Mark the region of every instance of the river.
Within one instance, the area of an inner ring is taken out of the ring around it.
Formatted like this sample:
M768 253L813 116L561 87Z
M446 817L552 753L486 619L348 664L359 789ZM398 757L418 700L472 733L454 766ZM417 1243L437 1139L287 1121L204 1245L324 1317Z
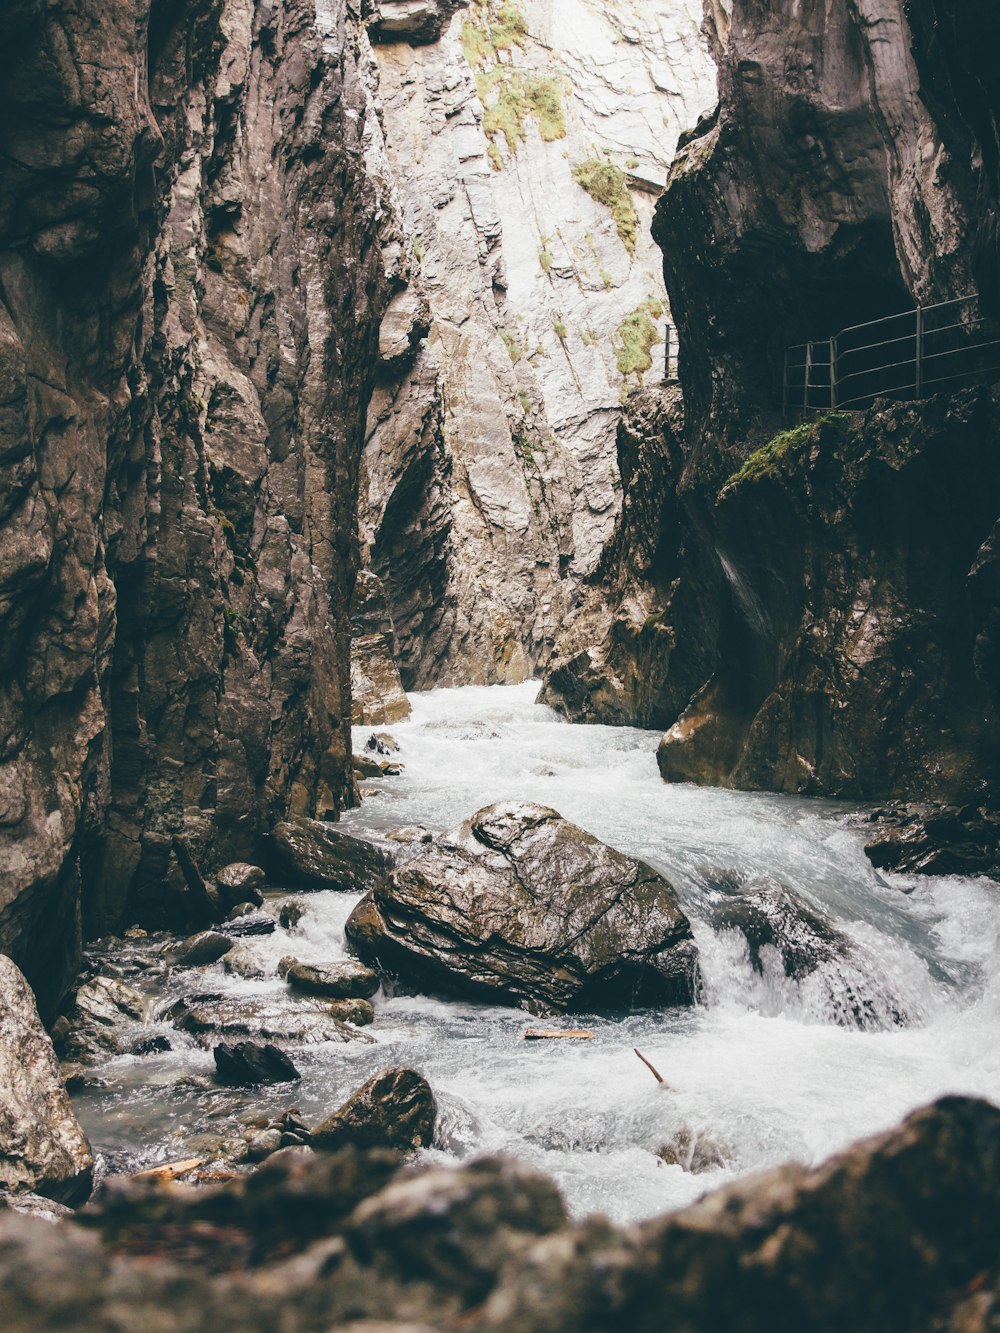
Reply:
M395 1063L423 1071L438 1096L440 1128L428 1160L454 1161L485 1152L511 1153L553 1175L577 1216L598 1210L623 1223L679 1206L737 1176L791 1159L814 1163L866 1133L889 1127L916 1106L949 1091L1000 1097L1000 891L991 881L876 875L863 854L864 830L850 822L851 807L816 800L663 784L655 767L656 731L571 725L535 702L536 683L513 687L466 687L411 695L413 716L392 728L405 771L367 786L377 788L343 823L358 832L380 833L414 823L438 833L494 800L515 796L545 803L612 845L647 861L672 881L691 920L701 957L704 995L694 1010L636 1014L619 1019L574 1015L572 1023L593 1029L593 1041L525 1043L520 1035L534 1020L516 1010L399 994L376 996L375 1044L317 1044L290 1051L304 1078L295 1086L238 1095L211 1088L212 1055L193 1040L161 1024L175 1048L157 1055L113 1057L95 1071L104 1083L77 1096L76 1108L107 1170L127 1169L205 1150L247 1109L299 1107L308 1121L329 1113L372 1072ZM721 901L731 894L781 886L850 941L850 949L799 980L788 978L766 947L755 971L743 935L711 924ZM285 953L316 962L343 957L343 925L356 897L322 891L301 896L307 910L298 928L248 942L267 970ZM206 971L174 974L169 994L213 988L249 1002L297 1003L277 977L253 981L227 975L220 964ZM637 1046L669 1085L661 1087L632 1051ZM361 747L370 729L356 729L355 750ZM155 1005L163 982L149 983Z

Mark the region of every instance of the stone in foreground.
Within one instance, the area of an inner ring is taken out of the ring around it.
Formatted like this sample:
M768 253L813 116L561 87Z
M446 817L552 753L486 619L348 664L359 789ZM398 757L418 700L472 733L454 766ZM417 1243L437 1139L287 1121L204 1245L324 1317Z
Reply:
M94 1162L88 1142L76 1119L62 1081L59 1065L51 1042L40 1021L33 994L24 977L10 958L0 953L0 1188L15 1193L36 1193L70 1205L84 1200L90 1192Z
M213 1053L217 1069L217 1076L220 1082L237 1086L252 1086L271 1083L279 1083L298 1080L301 1076L292 1061L274 1044L246 1041L232 1044L223 1043L214 1048Z
M362 959L417 985L534 1010L619 1010L648 1005L685 1005L693 1002L698 957L688 922L669 883L648 866L609 847L545 806L508 800L486 808L386 877L359 903L347 922L346 935Z
M436 1106L431 1088L421 1074L407 1068L392 1068L372 1077L348 1099L346 1103L313 1130L310 1141L314 1148L333 1151L349 1144L361 1149L382 1147L405 1151L429 1146L433 1138L436 1121Z

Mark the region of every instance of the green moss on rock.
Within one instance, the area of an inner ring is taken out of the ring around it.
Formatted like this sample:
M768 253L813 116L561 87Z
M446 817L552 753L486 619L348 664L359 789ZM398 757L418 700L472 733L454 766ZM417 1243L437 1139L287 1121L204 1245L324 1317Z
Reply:
M749 456L738 470L731 475L725 484L727 488L755 482L767 476L774 476L782 460L815 445L835 447L849 443L856 438L849 413L829 413L780 433Z
M641 381L642 375L653 366L652 347L663 339L654 321L662 316L662 303L652 298L646 300L626 317L618 327L612 339L618 368L624 378L635 373Z
M637 240L638 222L635 206L623 171L612 162L604 158L593 156L573 166L573 177L593 199L608 209L615 223L619 236L630 255L634 254Z

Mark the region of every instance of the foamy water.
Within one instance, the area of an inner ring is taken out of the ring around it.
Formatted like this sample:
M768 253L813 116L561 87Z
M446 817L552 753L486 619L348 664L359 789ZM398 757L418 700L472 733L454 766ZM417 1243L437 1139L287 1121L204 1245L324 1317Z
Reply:
M517 1155L554 1175L576 1214L599 1210L622 1222L676 1207L743 1173L793 1158L812 1163L946 1091L1000 1097L1000 891L989 881L879 876L863 855L864 833L845 822L849 807L824 802L663 784L654 761L658 732L569 725L535 702L536 684L515 687L467 688L412 695L413 717L392 727L405 768L344 819L345 826L378 834L411 823L442 832L493 800L515 797L543 802L611 844L652 864L674 882L701 952L704 994L698 1008L609 1019L574 1015L572 1022L595 1030L594 1041L525 1043L520 1034L534 1020L515 1010L408 995L376 996L375 1045L323 1044L290 1050L304 1077L296 1087L245 1094L175 1086L180 1073L209 1074L211 1054L170 1030L178 1050L140 1059L119 1056L98 1071L110 1085L78 1099L84 1125L111 1165L161 1160L217 1138L242 1110L299 1106L308 1118L327 1114L371 1073L393 1063L416 1067L432 1082L440 1108L438 1137L429 1155L443 1161L495 1150ZM711 926L714 909L733 889L782 888L848 939L851 948L798 981L788 978L767 947L755 972L741 934ZM325 891L304 896L307 911L298 929L247 942L268 968L286 953L316 962L344 956L343 926L356 898ZM277 979L254 982L228 977L219 966L173 978L194 990L214 989L292 1007L298 1002ZM638 1046L670 1084L663 1089L632 1052ZM370 729L356 729L356 751Z

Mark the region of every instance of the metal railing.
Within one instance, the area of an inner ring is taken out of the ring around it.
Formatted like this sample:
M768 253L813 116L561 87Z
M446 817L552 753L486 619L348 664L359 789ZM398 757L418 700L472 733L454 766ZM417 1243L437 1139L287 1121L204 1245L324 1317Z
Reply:
M978 294L911 310L843 330L832 338L789 347L784 355L783 410L785 417L839 409L852 410L870 406L878 397L904 401L922 398L945 387L961 387L985 377L1000 375L1000 338L993 336L997 329L981 313Z

